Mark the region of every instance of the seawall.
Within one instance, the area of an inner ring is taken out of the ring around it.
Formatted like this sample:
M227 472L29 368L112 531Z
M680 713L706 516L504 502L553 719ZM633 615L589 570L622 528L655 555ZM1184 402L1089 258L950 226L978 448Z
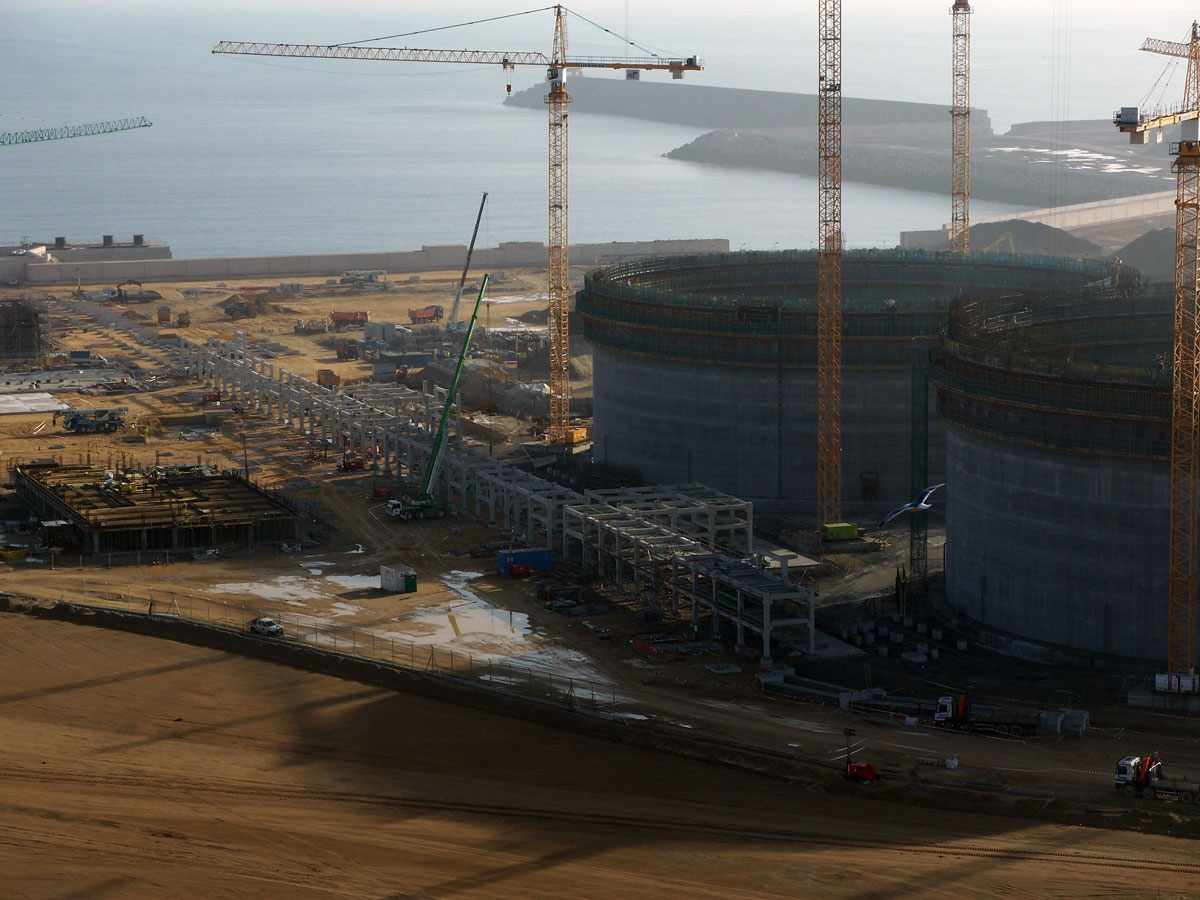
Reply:
M354 269L379 269L391 272L425 271L461 268L467 252L466 245L438 245L410 251L176 259L115 260L86 262L34 262L35 257L10 257L4 261L13 271L5 270L5 275L30 284L91 283L115 283L128 279L143 281L228 279L298 276L335 276ZM727 238L584 244L570 246L570 263L577 265L599 265L642 256L657 256L730 251ZM494 248L476 248L471 264L475 267L496 269L547 265L547 248L539 242L506 242Z

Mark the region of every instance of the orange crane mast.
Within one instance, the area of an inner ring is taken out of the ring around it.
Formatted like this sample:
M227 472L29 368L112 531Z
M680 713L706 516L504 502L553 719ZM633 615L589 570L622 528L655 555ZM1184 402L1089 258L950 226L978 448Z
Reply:
M969 146L970 102L969 95L970 73L970 17L972 10L967 0L956 0L950 10L952 17L952 107L951 111L952 131L952 213L950 233L950 250L965 253L969 250L969 195L970 185Z
M549 298L550 410L549 437L552 444L567 444L569 415L568 168L567 110L570 99L565 87L566 70L589 68L670 71L675 79L682 78L685 71L702 71L703 63L694 56L684 58L583 56L568 57L563 5L556 5L553 43L550 57L541 52L420 49L379 47L348 44L318 45L222 41L211 51L215 54L342 59L499 65L507 72L518 66L545 66L550 89L546 99L549 113L549 171L548 292Z
M1179 107L1143 115L1136 107L1124 107L1115 114L1113 123L1135 143L1143 144L1152 133L1161 140L1161 127L1181 122L1181 141L1170 145L1177 182L1170 481L1167 672L1184 673L1193 669L1196 661L1196 625L1198 526L1197 520L1200 479L1198 428L1198 349L1200 314L1200 77L1200 28L1194 21L1188 43L1146 39L1141 50L1188 59L1183 102Z
M819 131L818 344L817 378L818 396L817 508L819 524L827 525L841 522L841 458L842 256L843 244L841 218L842 192L841 0L819 0L818 103Z

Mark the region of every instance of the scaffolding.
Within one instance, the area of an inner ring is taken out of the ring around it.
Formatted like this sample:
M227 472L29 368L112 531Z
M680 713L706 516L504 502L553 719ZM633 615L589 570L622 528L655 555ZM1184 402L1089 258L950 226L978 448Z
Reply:
M653 359L766 367L816 368L818 320L816 251L781 251L700 255L635 261L589 272L577 304L589 340L597 345ZM952 302L962 297L989 298L1035 291L1067 294L1073 290L1114 288L1130 279L1126 269L1107 262L1038 256L871 250L843 254L842 365L848 369L909 368L911 338L939 333Z
M196 466L179 468L155 467L114 472L87 465L24 465L11 468L11 479L19 494L39 513L66 521L72 528L78 545L87 553L100 554L145 551L186 551L231 545L247 549L256 543L298 539L299 515L284 499L260 488L235 473L218 474Z

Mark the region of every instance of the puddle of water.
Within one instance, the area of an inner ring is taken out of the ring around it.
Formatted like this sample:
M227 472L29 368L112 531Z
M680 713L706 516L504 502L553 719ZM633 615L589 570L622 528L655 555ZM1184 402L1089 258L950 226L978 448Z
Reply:
M244 595L249 597L290 603L297 601L319 599L325 595L308 577L298 576L282 576L266 581L256 582L244 581L215 584L207 587L204 592L213 593Z

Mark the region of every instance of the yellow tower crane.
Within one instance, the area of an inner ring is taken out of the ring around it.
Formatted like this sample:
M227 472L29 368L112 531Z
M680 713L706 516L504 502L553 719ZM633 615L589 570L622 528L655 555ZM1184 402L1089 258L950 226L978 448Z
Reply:
M819 0L818 103L819 137L818 336L817 370L818 392L817 507L819 524L823 527L841 523L841 466L842 258L843 243L841 219L842 193L841 0Z
M970 84L970 17L972 10L967 0L956 0L950 10L952 17L952 107L950 112L952 124L952 212L950 234L950 250L964 253L969 250L969 202L970 180L969 156Z
M570 98L565 87L566 70L590 68L670 71L675 78L682 78L685 71L701 71L704 64L694 56L683 58L643 57L568 57L564 6L556 5L554 33L550 57L541 52L419 49L368 46L352 44L316 45L222 41L212 50L214 54L472 64L499 65L507 72L518 66L544 66L550 88L546 100L549 112L549 213L548 246L550 441L558 445L569 442L569 422L568 168L567 109Z
M1131 143L1144 144L1151 135L1160 142L1162 127L1181 122L1181 142L1169 145L1177 178L1171 446L1170 467L1169 581L1167 639L1167 664L1169 673L1186 673L1195 666L1196 638L1198 495L1200 488L1198 428L1198 322L1200 318L1200 246L1197 239L1200 231L1200 29L1194 21L1188 43L1147 39L1141 50L1188 59L1183 102L1180 106L1143 115L1137 107L1123 107L1113 118L1118 130L1129 134Z

